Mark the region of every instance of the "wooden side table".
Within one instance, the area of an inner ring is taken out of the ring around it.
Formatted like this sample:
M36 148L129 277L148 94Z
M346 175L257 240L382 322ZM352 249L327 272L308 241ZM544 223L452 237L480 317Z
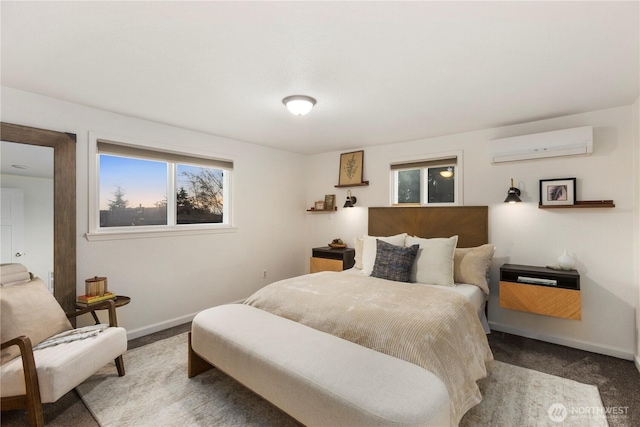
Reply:
M312 248L312 256L310 260L310 273L313 273L323 271L342 271L353 267L355 263L355 248L343 248L335 249L327 246L327 247Z
M130 303L131 302L131 298L127 296L117 295L116 296L113 300L116 308L121 307ZM91 313L96 323L97 324L101 323L100 322L95 312L96 311L91 312ZM91 305L84 305L76 303L76 308L85 308ZM98 308L95 310L101 310L108 309L105 307L103 308Z
M499 295L500 307L509 309L574 320L581 320L580 274L575 270L557 270L544 267L504 264L500 269Z

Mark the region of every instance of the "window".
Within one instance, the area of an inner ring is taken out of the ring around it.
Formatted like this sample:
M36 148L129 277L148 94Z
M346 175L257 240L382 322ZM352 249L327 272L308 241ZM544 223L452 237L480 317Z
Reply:
M436 157L419 160L411 160L394 162L390 166L391 171L392 205L399 206L452 205L462 205L461 189L462 177L462 170L461 165L462 153L440 155Z
M219 230L231 228L230 180L233 169L233 161L209 158L188 154L160 151L142 146L95 137L95 161L90 190L91 202L90 231L86 236L91 240L106 236L141 237L150 233L181 232L188 234L196 230Z

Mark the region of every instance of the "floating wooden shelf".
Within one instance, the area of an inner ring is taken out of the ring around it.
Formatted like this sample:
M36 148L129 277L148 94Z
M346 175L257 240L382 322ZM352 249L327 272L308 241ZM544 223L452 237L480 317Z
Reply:
M317 209L313 208L307 209L307 212L330 212L337 211L337 206L336 206L332 209Z
M354 187L361 186L367 186L369 185L369 181L363 181L363 182L355 184L341 185L336 185L333 187L338 188Z
M611 208L615 207L613 200L597 200L595 201L578 201L572 205L539 205L538 207L541 209L553 209L576 208Z

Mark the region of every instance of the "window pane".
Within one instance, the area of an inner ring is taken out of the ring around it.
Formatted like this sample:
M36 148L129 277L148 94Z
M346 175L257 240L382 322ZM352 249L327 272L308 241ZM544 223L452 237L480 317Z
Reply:
M413 170L401 170L397 172L397 204L408 203L420 203L420 169Z
M454 203L455 201L454 195L455 171L455 167L449 166L443 167L435 167L427 169L427 189L428 203ZM450 177L448 172L452 173Z
M220 169L205 167L178 164L176 182L176 212L177 224L192 224L223 223L224 189L223 183L224 171Z
M100 211L100 227L142 226L155 225L167 225L167 203L166 199L167 189L167 164L163 162L145 160L101 154L99 158L100 166L99 189Z

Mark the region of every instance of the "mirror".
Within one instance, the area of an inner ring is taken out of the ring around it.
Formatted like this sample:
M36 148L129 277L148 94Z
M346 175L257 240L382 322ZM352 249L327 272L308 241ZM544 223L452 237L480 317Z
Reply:
M1 238L0 263L24 263L34 275L42 279L53 293L53 148L48 147L0 141L0 177L2 202L0 215L1 225Z
M65 311L73 311L76 299L76 136L72 134L0 122L0 140L5 141L53 148L54 165L53 169L54 181L53 195L54 199L54 224L53 228L54 264L54 295Z

